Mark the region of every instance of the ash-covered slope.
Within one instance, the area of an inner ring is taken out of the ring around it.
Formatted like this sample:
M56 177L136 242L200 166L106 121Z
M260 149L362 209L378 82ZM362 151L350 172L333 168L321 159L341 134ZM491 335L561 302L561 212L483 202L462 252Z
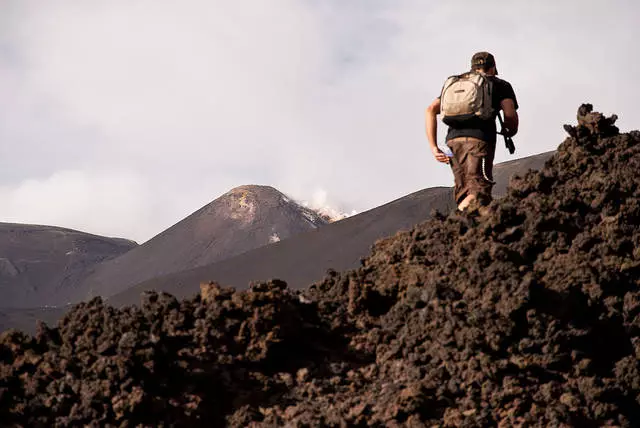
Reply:
M129 253L99 266L83 283L84 294L77 297L76 301L95 296L110 296L138 283L155 277L212 263L303 232L316 229L328 223L314 212L290 200L283 194L270 186L241 186L230 191Z
M328 269L341 270L358 268L361 258L369 254L371 246L377 239L391 235L400 230L406 230L429 217L432 210L448 212L455 208L450 188L427 188L374 209L306 233L301 233L280 242L258 248L216 263L153 278L131 287L109 298L110 305L138 304L141 291L153 289L165 291L180 297L190 296L198 292L200 283L214 279L226 285L232 285L239 289L246 289L250 281L268 278L285 278L291 288L302 288L323 277ZM37 318L53 324L60 318L67 308L62 307L57 309L50 308L46 310L39 308L15 310L0 309L0 332L8 328L18 328L34 333ZM494 194L498 196L504 194L509 178L516 174L522 174L530 168L538 170L553 153L550 152L498 164L494 169L495 188Z
M484 427L489 426L640 426L640 251L640 189L637 173L640 163L640 132L618 135L611 122L600 116L592 127L579 126L544 168L515 181L507 196L484 209L447 217L440 216L379 243L357 271L333 273L307 291L290 292L278 281L256 284L251 291L236 292L213 285L203 287L200 296L180 302L167 295L147 294L141 308L106 308L99 299L77 306L56 329L41 328L35 337L6 332L0 339L0 420L10 425L97 424L231 426L390 426Z
M11 308L45 306L66 303L73 295L82 279L90 268L102 262L124 254L137 246L135 242L125 239L104 237L59 227L6 223L0 223L0 308L5 307Z
M279 243L256 249L214 264L155 278L132 287L109 298L110 305L137 304L141 292L148 290L164 291L179 297L187 297L197 293L200 282L213 280L240 289L246 289L251 281L273 278L281 278L287 281L290 288L302 288L323 277L328 269L339 270L354 269L360 265L360 259L368 255L374 242L378 239L392 235L401 230L406 230L430 217L430 213L434 210L447 213L455 209L451 188L437 187L422 190L368 211L326 226L312 233L304 233ZM549 152L499 164L494 167L495 196L502 196L511 177L529 170L541 168L553 153Z

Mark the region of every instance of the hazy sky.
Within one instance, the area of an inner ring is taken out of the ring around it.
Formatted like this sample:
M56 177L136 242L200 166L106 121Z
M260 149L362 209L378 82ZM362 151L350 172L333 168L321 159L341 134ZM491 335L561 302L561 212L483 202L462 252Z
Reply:
M605 113L618 113L622 130L640 128L640 61L638 53L640 7L633 1L563 1L289 0L110 0L92 1L0 0L0 221L57 225L104 235L125 237L143 242L234 187L243 184L269 184L297 199L324 203L348 211L363 211L425 187L453 184L450 170L434 161L424 135L424 108L436 97L446 76L467 70L472 53L483 49L494 53L501 76L513 83L520 105L521 130L516 139L518 157L554 149L564 138L562 123L574 123L577 106L586 100ZM512 159L501 144L496 161Z

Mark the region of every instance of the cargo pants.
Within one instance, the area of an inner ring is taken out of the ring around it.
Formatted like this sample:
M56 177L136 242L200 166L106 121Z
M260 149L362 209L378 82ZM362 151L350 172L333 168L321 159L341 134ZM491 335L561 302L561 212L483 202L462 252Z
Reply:
M456 203L459 204L469 195L474 195L479 202L484 205L488 204L492 199L492 188L495 183L493 180L493 164L495 153L496 145L473 137L458 137L446 141L453 154L451 161L451 165L455 182L454 195Z

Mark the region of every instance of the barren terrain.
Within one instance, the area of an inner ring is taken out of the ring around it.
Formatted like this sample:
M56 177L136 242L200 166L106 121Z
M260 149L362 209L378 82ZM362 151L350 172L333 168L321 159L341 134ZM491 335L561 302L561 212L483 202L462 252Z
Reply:
M507 426L640 426L640 289L640 195L637 172L640 168L640 132L620 134L609 118L595 116L573 129L543 169L513 180L505 198L463 214L438 215L410 230L380 241L357 270L328 273L325 279L302 291L288 290L283 281L256 282L249 291L236 291L213 284L203 285L200 295L180 301L170 295L147 292L140 307L111 308L97 298L74 308L55 329L42 326L34 337L11 331L0 336L0 420L7 424L52 426L58 424L236 426L423 426L462 427Z

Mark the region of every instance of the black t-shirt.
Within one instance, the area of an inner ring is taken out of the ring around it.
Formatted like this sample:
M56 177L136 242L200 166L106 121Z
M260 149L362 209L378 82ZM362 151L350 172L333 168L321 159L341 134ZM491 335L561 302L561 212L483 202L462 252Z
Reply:
M493 83L493 100L494 116L492 120L479 120L471 125L466 125L465 128L455 128L449 127L446 139L448 140L459 137L474 137L490 143L496 143L496 117L501 108L501 101L505 99L513 99L516 110L518 105L514 91L510 83L495 76L487 76Z

